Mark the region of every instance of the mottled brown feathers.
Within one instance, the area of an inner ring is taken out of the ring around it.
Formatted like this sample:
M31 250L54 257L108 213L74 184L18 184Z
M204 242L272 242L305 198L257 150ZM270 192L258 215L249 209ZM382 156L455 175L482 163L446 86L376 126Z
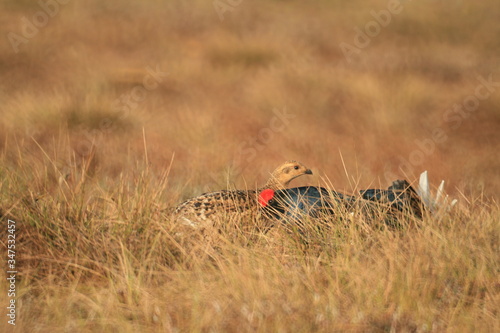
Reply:
M177 206L174 214L178 221L194 227L202 227L212 225L217 217L223 216L229 214L239 214L250 211L257 210L258 193L264 188L279 189L285 188L294 179L302 175L308 174L312 174L311 170L304 166L302 163L294 161L287 161L272 172L271 176L263 187L255 190L237 190L233 191L225 190L214 192L206 193L186 201Z

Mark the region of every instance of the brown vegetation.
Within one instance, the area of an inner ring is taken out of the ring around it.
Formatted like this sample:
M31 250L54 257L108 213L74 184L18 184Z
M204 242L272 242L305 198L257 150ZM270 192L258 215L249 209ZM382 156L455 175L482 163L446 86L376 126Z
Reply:
M17 330L29 332L246 331L322 331L385 332L499 331L500 288L498 281L500 158L500 97L498 1L405 1L400 12L347 62L339 44L355 45L356 27L363 30L373 18L369 11L388 10L388 1L244 1L220 17L211 1L72 1L58 6L36 30L26 30L44 11L38 2L6 0L1 3L3 45L0 49L0 222L17 221ZM238 220L227 221L228 228L207 238L182 230L170 220L169 209L188 197L223 188L254 188L265 180L274 166L287 159L298 159L313 169L315 177L298 179L294 185L327 183L340 192L386 185L399 177L414 182L421 171L429 170L432 184L445 178L449 194L461 200L456 212L438 217L426 216L420 221L402 216L404 230L389 230L358 221L350 224L334 223L320 230L312 227L307 240L277 228L267 233L238 233ZM1 272L7 271L7 228L1 227ZM3 310L0 331L11 330ZM8 284L1 274L2 296Z

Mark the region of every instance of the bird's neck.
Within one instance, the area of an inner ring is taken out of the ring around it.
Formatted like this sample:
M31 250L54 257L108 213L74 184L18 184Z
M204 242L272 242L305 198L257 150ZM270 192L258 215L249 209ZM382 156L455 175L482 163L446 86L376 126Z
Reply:
M284 184L275 178L270 178L262 188L263 189L269 189L278 190L286 188L286 187L288 184L289 183Z

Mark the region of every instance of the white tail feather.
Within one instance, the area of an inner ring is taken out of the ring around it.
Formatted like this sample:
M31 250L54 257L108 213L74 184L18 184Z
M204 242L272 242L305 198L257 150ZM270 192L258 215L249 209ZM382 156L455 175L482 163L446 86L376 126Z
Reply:
M456 199L452 200L450 204L449 197L445 193L444 189L445 181L442 181L437 189L435 198L432 195L430 189L427 170L421 173L419 181L419 186L417 192L421 198L425 206L433 213L443 210L447 211L457 204L458 200Z
M443 179L439 186L437 190L436 197L436 202L439 202L441 198L444 194L444 185L445 183Z
M420 176L419 182L419 186L417 192L426 206L426 207L430 207L431 204L430 199L430 191L428 177L427 171L424 171Z

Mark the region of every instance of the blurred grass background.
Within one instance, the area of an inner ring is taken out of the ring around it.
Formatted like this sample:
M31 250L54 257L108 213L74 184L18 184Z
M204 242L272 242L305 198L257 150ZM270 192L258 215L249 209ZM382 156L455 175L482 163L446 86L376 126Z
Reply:
M33 16L43 10L38 2L5 0L0 3L2 46L0 50L0 164L3 214L28 222L37 230L40 222L54 220L55 233L25 245L25 256L36 258L38 251L48 251L55 258L72 258L101 244L122 261L117 267L121 288L130 284L123 301L131 307L156 304L139 315L120 307L119 316L97 327L112 330L120 326L120 318L150 318L158 305L165 314L175 306L134 295L146 289L153 294L156 275L141 269L135 251L145 251L138 245L117 247L117 242L162 221L153 210L173 206L184 198L229 186L250 187L263 183L275 166L288 159L297 159L315 171L315 176L294 181L293 185L316 184L325 176L337 190L389 185L396 177L415 181L422 170L428 170L433 184L445 178L449 194L475 205L478 195L497 201L500 184L500 92L498 87L466 118L450 121L445 114L476 91L479 75L499 83L500 1L427 0L402 2L403 10L349 62L339 46L342 42L354 45L355 27L362 29L374 19L370 13L388 9L388 1L243 1L219 17L212 1L68 1L15 52L9 39L9 32L23 37L23 18L33 22ZM383 244L380 256L395 263L386 279L396 279L376 291L374 295L356 294L356 286L370 286L369 271L381 269L374 258L364 262L363 253L335 268L311 272L311 260L285 255L255 259L253 250L229 247L211 259L228 258L226 280L219 282L219 270L194 259L168 277L174 285L159 295L179 298L181 309L193 308L193 314L203 314L198 327L187 313L161 322L162 328L179 325L192 331L205 331L211 318L246 299L249 285L266 295L262 298L287 297L275 293L297 285L289 310L262 303L280 316L301 316L302 306L333 304L321 296L302 299L303 291L333 285L343 289L343 277L361 276L337 302L351 324L320 324L338 317L318 319L320 323L303 329L384 330L398 312L411 332L430 312L414 313L419 304L396 306L398 297L417 297L441 292L437 283L411 294L404 283L406 265L416 268L433 254L420 246L415 259L400 260L389 255L392 248L412 253L402 239L392 244L392 236L383 234L373 242ZM114 279L84 286L94 299L86 299L75 276L63 287L80 292L72 311L84 317L106 308L106 293L114 293ZM53 286L37 295L45 300L34 315L91 331L93 327L50 312L50 306L64 307L66 290ZM491 313L478 306L470 316L457 320L453 314L459 308L449 307L448 324L456 328L466 322L473 328L478 312L485 311L484 327L492 328ZM484 240L492 260L499 241L485 236L498 228L498 208L478 237ZM437 127L447 136L429 154L416 143L431 139ZM491 279L477 288L470 276L470 293L484 296L498 289ZM152 69L161 72L161 80L152 90L140 90ZM101 225L111 216L118 225L111 233L114 246L109 245ZM90 210L100 210L103 203L85 201L94 195L118 206L93 215ZM365 316L356 310L367 298L369 307L381 306L382 312ZM119 100L135 91L141 94L127 113ZM152 233L136 237L149 246L158 241ZM240 290L236 300L223 293L229 284ZM205 278L212 291L221 290L213 300L203 292ZM455 251L448 248L438 255L443 265ZM438 273L441 283L454 268L452 263ZM240 319L228 324L222 320L219 329L234 330ZM390 297L394 282L407 292ZM27 281L36 286L36 274L26 269ZM335 260L352 253L347 242ZM252 328L282 329L278 326L260 326L248 318ZM277 113L290 115L285 123L274 120ZM79 232L86 236L72 244L61 241L66 237L80 239ZM284 275L279 259L294 268ZM446 241L466 234L453 229ZM412 153L422 156L416 164L408 164ZM154 184L164 181L168 169L168 184L154 190ZM256 278L241 279L237 267ZM442 293L463 291L462 287L453 285ZM468 247L463 245L461 260L467 260ZM361 249L374 249L362 242L353 243ZM310 321L315 315L304 310L303 317ZM429 279L434 273L430 267L422 276ZM266 252L275 247L268 245L256 249ZM261 276L265 270L273 275L267 280ZM181 292L193 286L193 295ZM74 235L65 233L77 224ZM207 301L213 309L203 313ZM463 307L469 298L458 298ZM437 323L436 331L449 326ZM27 239L39 239L27 231ZM44 329L54 331L54 327L47 323ZM331 285L331 274L339 274ZM262 278L268 282L260 291ZM86 310L79 308L80 296ZM33 201L43 206L33 209Z
M339 153L343 155L348 170L355 172L365 186L378 177L384 186L395 177L408 177L412 182L420 172L427 169L433 181L449 180L448 190L480 190L491 196L499 191L500 96L498 88L458 125L445 119L445 112L474 92L479 83L476 77L493 75L493 82L500 81L498 70L500 45L499 2L437 1L404 1L402 13L392 16L390 23L349 63L339 47L340 42L354 45L355 27L362 29L373 19L369 11L387 10L387 1L265 1L243 2L219 18L212 2L146 1L70 2L59 6L58 13L15 53L6 37L0 55L2 115L0 140L4 155L16 150L15 140L22 141L25 159L41 154L30 135L45 149L53 149L53 139L98 141L96 167L100 176L115 176L132 160L143 154L143 128L146 135L151 163L154 168L163 169L176 152L171 177L176 183L215 188L225 187L227 178L240 186L262 182L276 165L287 159L297 159L315 169L317 176L327 175L338 188L348 186ZM167 74L157 88L147 92L133 110L125 115L113 110L113 102L142 84L149 66ZM22 35L22 16L31 19L42 8L34 2L3 1L2 35L12 32ZM412 152L420 149L416 142L432 138L432 130L441 127L448 138L415 165L404 166ZM293 116L284 130L274 134L268 144L259 133L269 127L273 109L285 110ZM98 138L103 132L98 124L104 119L112 123L113 130ZM226 174L236 165L241 174ZM4 162L13 163L14 157L10 156Z

